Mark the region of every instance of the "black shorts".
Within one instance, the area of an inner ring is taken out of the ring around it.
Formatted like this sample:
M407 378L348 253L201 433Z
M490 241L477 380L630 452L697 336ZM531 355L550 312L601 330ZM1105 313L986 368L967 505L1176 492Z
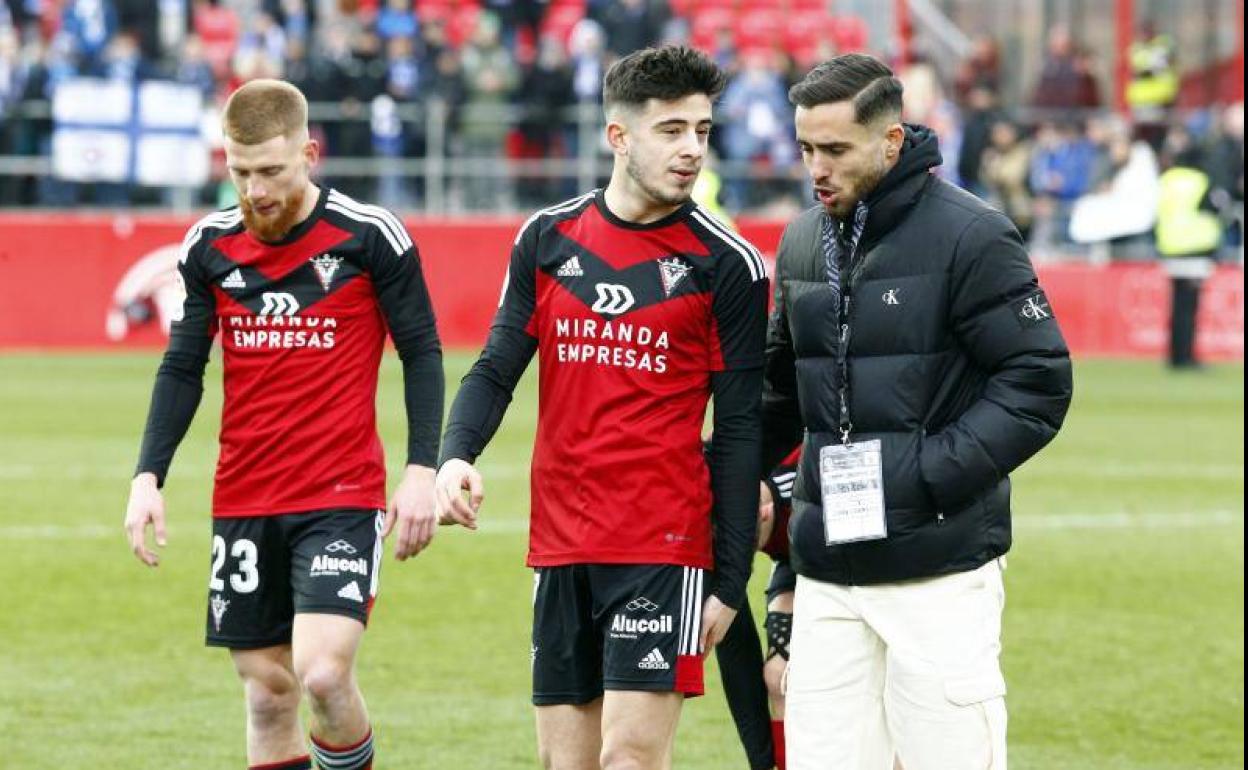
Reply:
M797 576L788 559L777 559L773 566L765 593L769 605L779 594L795 592Z
M533 630L532 634L533 698L534 705L579 704L591 702L608 690L673 691L692 696L703 694L703 659L699 652L704 570L674 565L578 565L537 568L535 574Z
M206 641L208 645L239 649L252 649L290 643L295 613L324 613L348 616L365 624L377 593L381 557L383 512L367 509L336 509L262 517L214 519Z

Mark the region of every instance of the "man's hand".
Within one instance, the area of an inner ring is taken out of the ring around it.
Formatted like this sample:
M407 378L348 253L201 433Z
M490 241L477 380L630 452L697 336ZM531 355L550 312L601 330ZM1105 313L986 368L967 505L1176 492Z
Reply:
M718 597L712 595L705 600L702 612L703 624L699 644L699 650L704 655L708 655L716 645L723 639L737 614L737 610L728 607L721 602Z
M438 524L459 524L474 531L477 527L476 514L484 498L484 490L482 477L472 465L461 459L450 459L437 472L435 487ZM463 495L464 491L470 493L466 501Z
M396 559L402 561L417 554L429 545L436 529L436 521L434 495L434 469L425 466L407 465L403 478L393 495L387 510L382 538L388 536L397 523L397 535L394 551Z
M132 551L138 559L148 566L155 567L160 563L158 554L148 549L146 543L146 531L149 524L153 527L156 545L162 548L166 545L165 512L163 497L157 486L156 476L152 473L146 472L137 475L132 481L125 517L124 525Z
M760 487L758 517L758 535L756 549L762 549L770 537L774 523L774 513L775 505L770 488L765 482L760 482Z

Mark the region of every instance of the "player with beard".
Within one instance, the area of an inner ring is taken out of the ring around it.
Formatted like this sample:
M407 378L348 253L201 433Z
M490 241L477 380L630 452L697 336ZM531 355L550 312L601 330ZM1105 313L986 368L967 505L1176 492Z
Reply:
M532 468L529 565L535 569L532 669L539 753L545 768L670 768L675 731L684 698L703 693L702 656L721 639L745 597L757 523L759 463L759 396L768 281L758 252L689 199L706 153L714 99L723 87L723 74L706 56L685 47L637 51L616 63L604 78L605 135L615 156L609 185L530 216L515 239L503 296L483 353L464 380L450 414L436 487L440 515L474 529L484 493L482 478L472 465L497 430L514 388L535 352L540 356L539 417ZM701 431L709 399L714 398L714 436L709 463L702 456ZM704 570L715 572L704 587Z
M213 537L206 643L229 649L246 696L248 761L252 768L295 770L313 766L346 770L372 768L374 736L354 672L356 653L376 595L383 537L396 530L395 556L402 561L428 546L436 525L432 490L444 391L440 345L417 251L401 222L387 211L355 201L310 179L320 151L307 132L307 103L297 88L280 81L256 80L234 92L223 112L226 162L241 204L201 219L184 239L177 269L187 292L157 378L124 523L133 552L144 563L155 568L160 560L147 544L147 529L153 527L158 547L166 544L165 510L160 486L201 399L204 370L217 332L223 347L224 403L212 507ZM384 458L374 421L378 369L387 331L402 358L409 433L404 477L386 505ZM311 712L311 747L306 746L298 709L304 692Z

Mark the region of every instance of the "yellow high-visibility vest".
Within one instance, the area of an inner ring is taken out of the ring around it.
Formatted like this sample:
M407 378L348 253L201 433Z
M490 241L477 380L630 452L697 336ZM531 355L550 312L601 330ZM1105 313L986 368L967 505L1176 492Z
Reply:
M1157 35L1148 40L1133 42L1129 49L1129 60L1132 75L1126 89L1126 100L1129 106L1135 108L1168 106L1176 100L1179 86L1179 78L1173 62L1173 44L1169 35Z
M1220 246L1223 234L1221 222L1214 214L1199 207L1210 185L1210 179L1204 172L1190 167L1173 167L1161 175L1157 222L1155 232L1157 248L1163 256L1184 256L1211 253Z

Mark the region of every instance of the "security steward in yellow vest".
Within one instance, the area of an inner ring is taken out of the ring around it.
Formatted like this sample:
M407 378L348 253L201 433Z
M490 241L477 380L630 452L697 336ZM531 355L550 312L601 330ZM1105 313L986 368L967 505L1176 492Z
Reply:
M1125 99L1140 137L1149 143L1155 150L1160 149L1171 107L1176 101L1180 84L1175 59L1175 42L1170 35L1156 33L1147 22L1141 29L1139 37L1131 43L1128 52L1130 79L1125 90Z
M1169 364L1177 368L1198 366L1195 354L1195 337L1200 289L1205 278L1212 272L1214 255L1221 244L1223 232L1221 220L1212 210L1209 175L1201 169L1198 152L1193 148L1177 154L1172 166L1161 175L1158 216L1155 231L1156 244L1171 277L1172 293Z

